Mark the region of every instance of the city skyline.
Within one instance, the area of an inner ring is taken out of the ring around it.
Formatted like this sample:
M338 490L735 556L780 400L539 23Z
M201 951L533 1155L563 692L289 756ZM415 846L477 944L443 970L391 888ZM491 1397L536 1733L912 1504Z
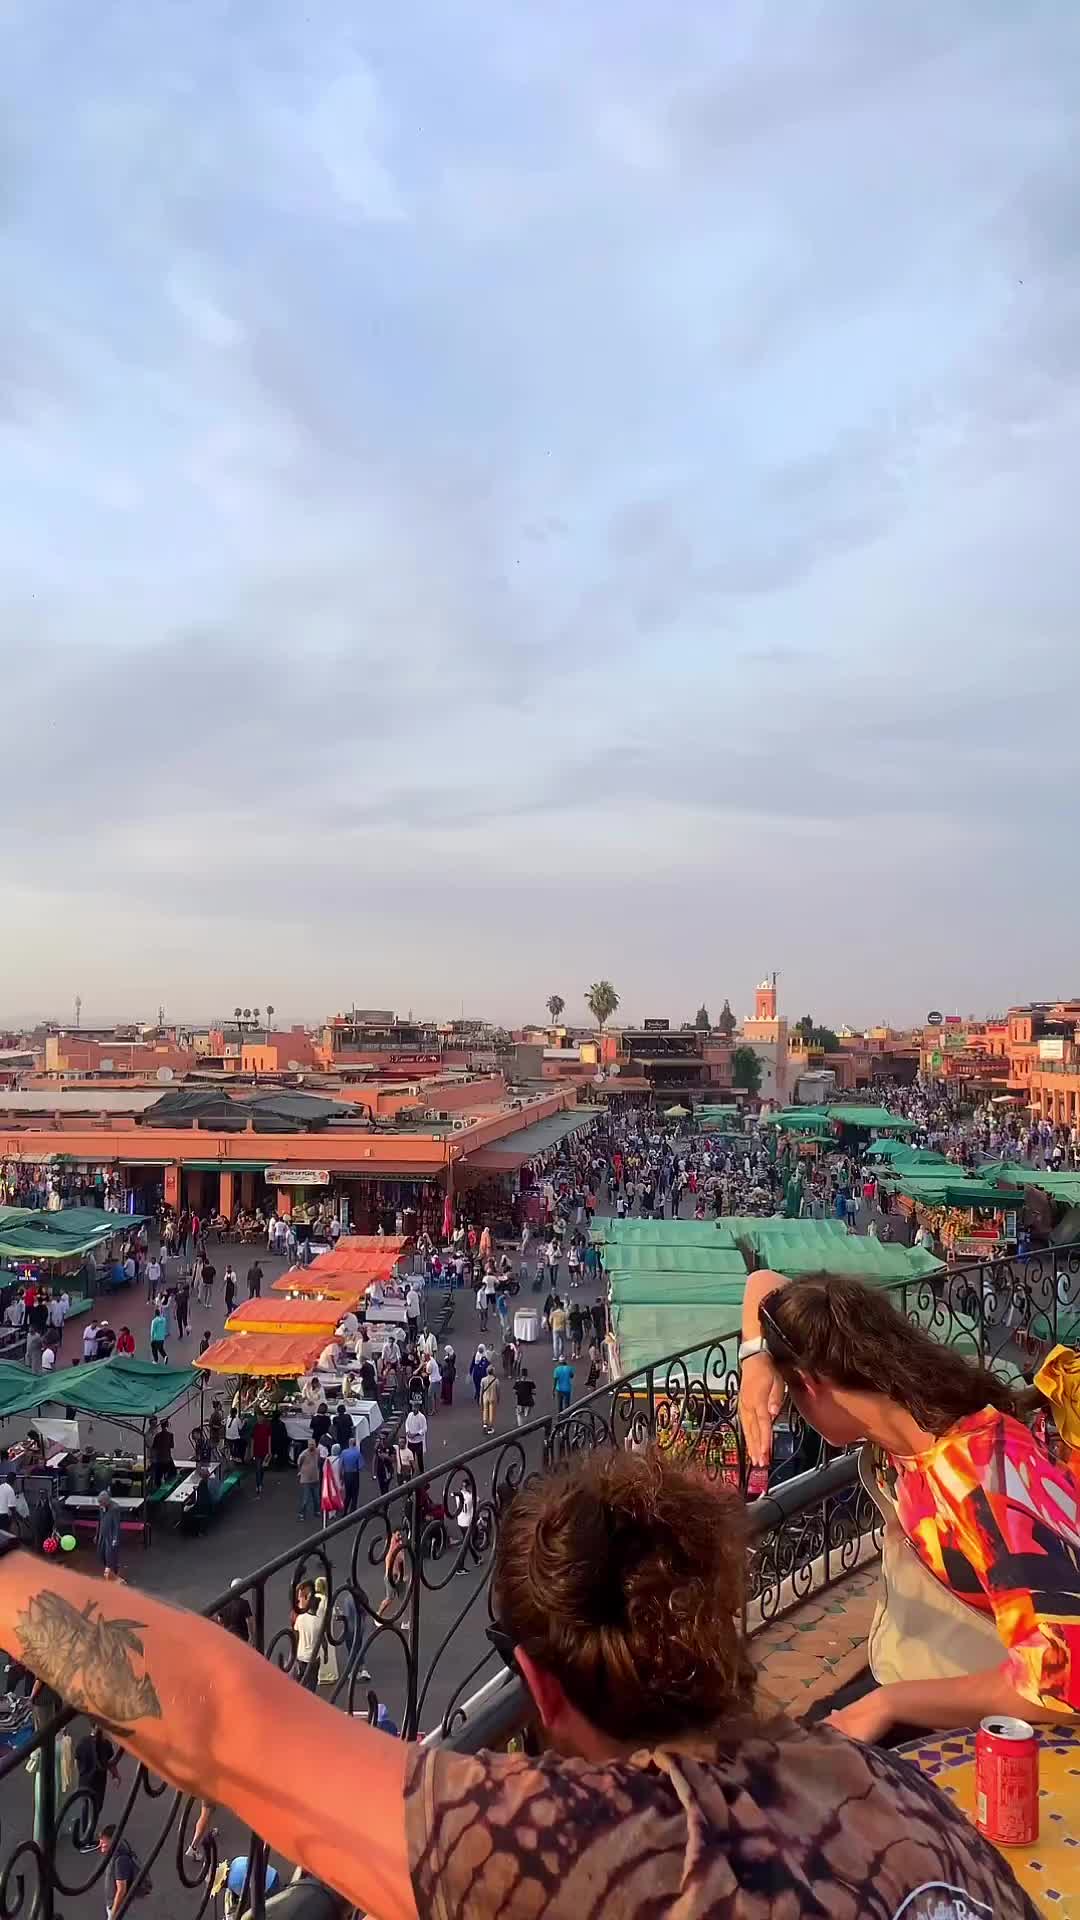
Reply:
M714 977L742 1016L766 955L782 959L788 1016L909 1023L936 1007L1001 1007L1070 982L1080 911L1066 891L1078 811L1057 717L1080 695L1075 501L1080 400L1080 240L1074 193L1080 15L1054 4L832 0L806 12L686 0L676 36L656 0L488 9L471 0L354 20L337 5L103 6L88 37L75 0L0 0L8 302L0 390L8 935L0 996L18 1011L173 1004L188 1017L235 1001L237 976L319 1019L351 981L373 980L372 1003L475 1008L507 1022L605 974L635 1014L693 1012Z
M397 1019L407 1022L445 1024L455 1019L485 1021L515 1029L555 1024L571 1028L595 1028L595 1019L587 1007L583 989L578 1012L570 994L556 1024L544 1017L547 1008L543 1004L535 1014L520 1011L505 1020L478 1005L467 1009L380 1005L379 1011L392 1011ZM924 1028L928 1012L973 1023L1003 1019L1009 1007L977 1009L941 1004L909 1019L893 1018L887 1013L859 1025L840 1014L800 1004L798 1012L786 1002L782 990L778 988L778 1011L792 1029L808 1011L825 1028L864 1031L880 1026L899 1032ZM54 1010L10 1012L0 1008L0 1030L28 1030L47 1023L71 1032L118 1026L151 1026L157 1023L158 1006L151 1014L109 1011L82 1004L76 1016L73 1003L69 1015ZM649 1018L669 1018L672 1028L692 1024L699 1006L705 1005L715 1025L727 999L738 1024L753 1017L753 985L743 1005L733 992L699 996L696 1005L685 1012L657 1004L648 1009L621 1002L607 1026L615 1029L640 1027ZM316 1013L276 1009L272 1019L248 1022L252 1030L286 1031L294 1025L313 1030L355 1007L376 1009L376 1001L348 999ZM202 1028L216 1023L225 1026L227 1039L236 1019L231 1010L189 1010L178 1012L162 1005L164 1027ZM1053 1004L1052 995L1018 997L1011 1005Z

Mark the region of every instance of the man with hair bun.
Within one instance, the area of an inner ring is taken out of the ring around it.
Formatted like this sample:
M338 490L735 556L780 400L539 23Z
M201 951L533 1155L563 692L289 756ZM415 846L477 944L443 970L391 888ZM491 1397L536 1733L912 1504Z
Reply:
M755 1717L753 1673L739 1625L745 1568L739 1497L652 1451L632 1454L599 1449L521 1487L502 1517L493 1584L492 1645L524 1681L549 1749L539 1757L488 1752L472 1756L400 1741L321 1702L219 1627L138 1595L138 1654L129 1629L137 1598L17 1550L0 1559L0 1643L60 1690L71 1676L70 1637L93 1613L95 1642L111 1654L79 1669L80 1706L122 1731L123 1744L172 1785L227 1807L283 1855L380 1920L617 1920L727 1916L729 1920L931 1920L942 1912L1007 1920L1038 1920L1009 1868L955 1806L908 1764L834 1732ZM264 1755L287 1749L290 1769L270 1778Z

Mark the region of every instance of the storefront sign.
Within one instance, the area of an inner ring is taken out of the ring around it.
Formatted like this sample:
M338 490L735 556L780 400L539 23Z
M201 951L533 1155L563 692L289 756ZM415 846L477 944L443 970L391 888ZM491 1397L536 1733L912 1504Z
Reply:
M926 1024L930 1026L940 1026L943 1022L943 1014L939 1011L934 1010L929 1012L926 1017Z
M328 1169L302 1169L287 1167L268 1167L264 1176L267 1183L281 1187L318 1187L330 1185L330 1173Z
M1038 1044L1038 1052L1040 1061L1062 1061L1064 1057L1064 1050L1065 1042L1063 1037L1042 1038Z
M643 1030L647 1032L665 1033L670 1030L670 1021L666 1018L648 1018L643 1021Z

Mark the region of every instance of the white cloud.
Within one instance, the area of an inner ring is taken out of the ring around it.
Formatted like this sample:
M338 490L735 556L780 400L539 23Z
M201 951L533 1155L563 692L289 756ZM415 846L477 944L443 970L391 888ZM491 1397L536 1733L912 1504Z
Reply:
M676 38L660 6L486 9L345 19L329 0L267 0L257 15L114 7L66 66L45 28L49 2L11 23L0 91L14 137L5 243L19 311L0 324L0 627L11 712L5 767L19 928L7 968L12 1005L68 1003L72 958L56 930L77 917L83 990L104 1006L206 1011L241 973L277 1004L313 1014L352 995L444 1009L461 1000L509 1017L605 971L637 1011L691 1012L781 965L790 998L833 1020L1064 989L1080 918L1067 893L1035 943L1008 905L1014 872L1068 871L1077 806L1052 748L1054 716L1076 707L1075 425L1080 407L1080 244L1070 198L1076 110L1065 86L1080 24L1045 0L1020 15L951 0L922 28L902 4L828 0L802 40L743 0L722 12L693 0ZM990 894L995 939L973 933L971 898Z

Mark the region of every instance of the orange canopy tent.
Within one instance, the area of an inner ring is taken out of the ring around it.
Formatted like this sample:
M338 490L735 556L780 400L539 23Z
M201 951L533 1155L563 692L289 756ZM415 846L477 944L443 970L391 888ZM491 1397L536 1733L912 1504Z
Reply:
M219 1374L246 1375L258 1377L296 1377L314 1368L324 1344L323 1336L314 1338L297 1334L284 1338L263 1333L232 1334L220 1339L192 1362L193 1367Z
M351 1277L359 1275L388 1278L399 1256L394 1252L367 1250L359 1252L343 1251L339 1249L319 1256L304 1270L307 1274L323 1276L344 1275Z
M403 1235L386 1236L374 1235L343 1235L339 1238L335 1251L361 1251L369 1249L388 1253L393 1257L397 1257L408 1242L408 1237Z
M340 1300L322 1300L273 1299L260 1297L245 1301L226 1319L226 1332L233 1333L321 1336L323 1345L331 1338L345 1310Z
M312 1270L293 1269L271 1283L271 1292L278 1295L289 1295L309 1298L323 1296L338 1303L341 1314L357 1308L372 1282L373 1276L361 1275L351 1279L344 1275L331 1276L324 1281L312 1275Z

